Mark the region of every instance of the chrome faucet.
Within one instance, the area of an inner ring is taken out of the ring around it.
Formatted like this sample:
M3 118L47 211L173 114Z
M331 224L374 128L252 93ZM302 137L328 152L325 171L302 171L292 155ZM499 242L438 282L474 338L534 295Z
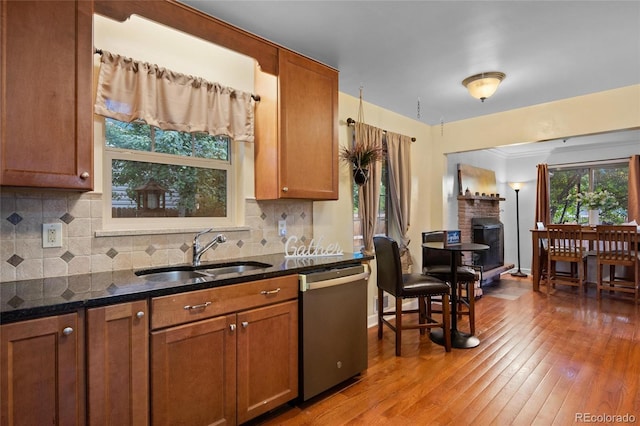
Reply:
M193 241L193 266L199 266L201 257L206 251L220 243L226 242L226 237L222 234L218 234L213 240L203 247L202 248L200 244L199 237L202 235L213 231L213 227L196 234Z

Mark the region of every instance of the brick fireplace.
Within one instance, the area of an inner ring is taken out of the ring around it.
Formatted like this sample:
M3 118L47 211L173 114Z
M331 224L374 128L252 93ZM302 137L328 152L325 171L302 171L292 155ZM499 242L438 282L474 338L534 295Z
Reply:
M490 245L492 249L481 255L477 254L465 253L465 262L486 266L484 281L492 281L492 276L498 276L502 272L513 267L513 265L504 265L504 236L503 227L500 221L500 201L506 200L497 196L459 195L458 200L458 227L461 231L462 242L478 242Z

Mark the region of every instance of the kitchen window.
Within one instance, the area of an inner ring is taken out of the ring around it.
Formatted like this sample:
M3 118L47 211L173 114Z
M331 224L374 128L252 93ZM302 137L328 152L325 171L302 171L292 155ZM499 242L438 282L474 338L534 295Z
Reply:
M192 133L163 130L139 121L126 123L113 119L105 118L105 149L106 191L110 192L111 221L148 222L149 218L210 218L212 222L226 222L230 212L229 192L231 188L233 169L230 137L222 136L213 136L203 133Z
M613 195L617 202L617 207L600 212L600 220L604 223L619 224L627 221L628 211L628 191L629 171L628 160L616 162L603 162L579 164L568 166L549 166L550 184L550 213L552 223L566 223L573 222L581 224L588 224L588 209L578 203L575 197L578 193L606 190Z
M104 200L103 219L105 230L117 232L173 229L180 232L200 228L237 226L236 212L241 210L239 188L243 188L237 159L244 156L243 142L252 143L254 138L253 101L251 93L239 90L197 77L172 71L152 63L140 61L104 50L100 52L100 68L96 98L95 113L104 117L103 196Z

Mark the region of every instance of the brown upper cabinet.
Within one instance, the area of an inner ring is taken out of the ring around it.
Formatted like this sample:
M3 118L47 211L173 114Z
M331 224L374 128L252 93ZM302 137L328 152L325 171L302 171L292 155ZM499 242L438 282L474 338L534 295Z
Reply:
M2 0L1 69L2 76L0 117L1 141L1 162L0 185L9 186L91 190L93 186L92 98L91 93L92 69L92 3L88 1L12 1Z
M1 72L2 76L0 123L2 147L0 185L9 186L93 190L93 141L92 73L93 69L92 12L120 20L136 14L255 58L260 67L256 71L256 92L262 99L256 106L256 136L255 149L256 199L296 198L300 199L329 200L338 198L338 139L337 134L338 72L332 69L174 1L50 1L46 2L2 0Z
M338 71L289 51L281 49L279 53L279 75L275 77L255 69L256 89L262 99L256 107L255 186L256 199L278 199L282 198L324 200L338 200L338 138L337 134L338 96Z

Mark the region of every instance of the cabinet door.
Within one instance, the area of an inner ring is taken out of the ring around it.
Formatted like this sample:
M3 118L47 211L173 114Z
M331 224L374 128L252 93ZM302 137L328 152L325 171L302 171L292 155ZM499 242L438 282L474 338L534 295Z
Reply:
M88 353L88 417L90 425L148 425L149 402L148 397L148 310L146 301L135 302L90 309L87 313L88 327L87 341Z
M91 86L92 76L92 1L12 1L2 0L1 72L2 76L0 122L2 150L0 184L10 186L58 188L92 190L92 128L93 122Z
M235 411L236 391L236 335L235 314L200 321L151 333L151 362L152 425L234 425L236 421Z
M256 89L262 98L256 107L255 187L256 199L296 198L301 199L325 200L338 198L338 137L337 133L338 107L338 75L337 71L297 54L281 49L279 53L279 74L277 78L256 69Z
M237 380L238 392L238 422L242 423L279 406L297 397L298 393L298 302L295 300L244 312L238 314L238 376Z
M84 382L82 378L84 371L82 367L83 333L77 313L25 321L0 326L1 370L1 425L84 425L84 403L82 399Z

